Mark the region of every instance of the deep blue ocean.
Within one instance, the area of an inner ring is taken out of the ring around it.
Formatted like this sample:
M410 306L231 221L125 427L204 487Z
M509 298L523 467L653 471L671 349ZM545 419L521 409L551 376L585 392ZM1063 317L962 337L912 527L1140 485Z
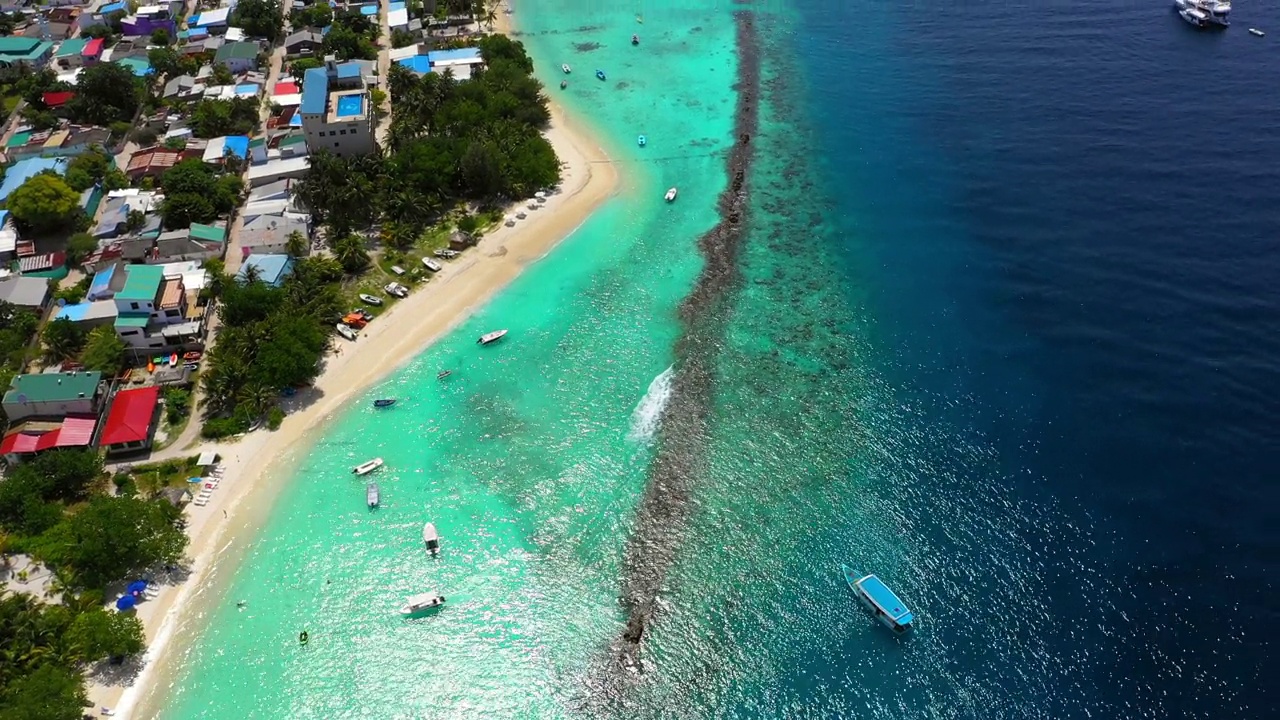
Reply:
M1280 564L1280 289L1280 132L1280 69L1271 38L1251 37L1248 26L1280 31L1280 5L1239 4L1227 32L1199 32L1183 24L1164 3L1047 2L880 3L795 0L802 19L766 43L799 59L793 75L813 146L823 148L822 172L838 230L829 234L875 339L867 359L886 391L874 413L891 420L910 448L871 462L876 492L892 500L944 566L950 551L967 576L947 580L1001 591L937 595L951 617L992 613L965 604L992 603L1007 617L1017 652L1002 652L989 636L931 620L957 682L979 689L960 705L889 707L884 717L1278 717L1280 702L1274 687L1280 608L1274 583ZM929 472L936 489L901 487L906 456ZM965 517L991 517L987 532L956 528L956 496L969 496ZM1034 578L1024 597L1009 592L1005 575ZM1035 509L1021 523L1008 520L1020 508ZM848 678L849 668L837 668L815 674ZM988 551L991 563L970 562Z

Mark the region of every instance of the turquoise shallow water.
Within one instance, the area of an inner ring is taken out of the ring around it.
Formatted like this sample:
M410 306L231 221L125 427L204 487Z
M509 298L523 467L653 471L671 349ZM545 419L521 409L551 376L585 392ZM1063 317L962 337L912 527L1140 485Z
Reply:
M730 9L646 8L642 27L630 11L584 11L562 1L519 16L521 29L550 93L559 93L561 62L575 66L563 101L604 136L623 178L623 193L447 338L363 396L337 417L291 479L223 597L208 599L207 625L189 648L163 714L166 718L449 717L553 717L567 713L582 700L581 676L622 625L617 598L620 559L635 502L644 481L677 333L676 309L701 266L694 239L716 221L713 200L725 183L722 155L730 134L734 64ZM435 588L448 596L448 606L433 619L405 622L395 614L404 596ZM351 477L349 467L375 455L387 461L377 476L384 506L373 513L364 508L364 481ZM443 537L444 553L432 560L421 551L421 525L434 520ZM512 331L501 344L479 349L474 337L500 326ZM374 411L369 402L384 395L402 398L392 409ZM661 202L662 191L679 184L682 198L672 206ZM641 49L626 42L637 27L644 33ZM444 383L434 378L441 367L455 371ZM302 628L310 633L306 648L295 639ZM607 71L607 83L592 77L597 66ZM635 147L637 134L648 135L647 148Z

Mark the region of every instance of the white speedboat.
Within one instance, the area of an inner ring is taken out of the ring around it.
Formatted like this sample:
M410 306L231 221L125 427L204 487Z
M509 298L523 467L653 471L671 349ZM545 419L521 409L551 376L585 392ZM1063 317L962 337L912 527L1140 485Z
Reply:
M336 328L339 335L350 341L355 341L357 336L356 332L346 324L342 323L337 323Z
M407 297L408 293L408 288L398 283L392 282L385 286L383 290L394 297L401 298Z
M359 476L365 475L375 470L383 465L384 463L383 459L379 457L368 461L353 468L352 472Z
M441 249L434 252L435 256L442 259L450 259L458 257L460 253L457 251L449 249Z
M423 538L426 549L433 554L438 553L440 548L440 541L438 533L433 523L427 522L423 529Z
M571 73L571 69L569 65L567 64L562 64L561 68L563 73L565 74L569 74Z
M1249 28L1248 32L1253 35L1260 37L1265 37L1265 32L1259 29L1255 28Z
M442 265L434 259L428 257L422 259L422 262L425 267L432 272L438 272L442 269Z
M382 299L372 295L361 293L359 296L360 300L368 304L376 306L380 306L384 303Z
M678 191L676 187L672 187L665 193L664 198L666 202L672 202L676 199Z
M1231 4L1225 0L1174 0L1174 6L1180 16L1187 22L1198 27L1204 27L1213 26L1226 27L1230 25Z
M418 617L441 607L445 602L445 597L435 592L427 592L407 598L405 605L401 607L400 612L402 616L407 618Z
M508 329L504 329L496 331L490 332L483 335L477 340L478 344L487 345L497 341L503 337L508 333Z
M371 483L367 486L366 495L368 508L375 508L379 506L380 502L380 494L378 485L375 483Z

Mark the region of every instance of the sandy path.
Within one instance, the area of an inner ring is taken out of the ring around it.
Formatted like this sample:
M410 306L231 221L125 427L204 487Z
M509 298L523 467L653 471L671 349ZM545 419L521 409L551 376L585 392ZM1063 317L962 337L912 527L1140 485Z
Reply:
M595 140L553 104L551 128L545 133L563 164L561 191L513 227L500 227L414 292L368 326L354 343L336 340L343 352L329 355L314 388L292 400L294 408L277 432L256 431L236 443L200 446L189 451L217 450L223 458L225 477L207 507L188 507L191 574L184 583L164 588L157 597L138 606L138 615L146 627L148 652L126 684L92 683L89 689L95 709L114 708L116 717L154 718L163 699L163 688L173 682L181 659L168 649L175 636L187 641L197 630L201 603L192 601L195 595L217 595L244 549L242 545L258 531L284 478L289 477L290 458L306 452L323 424L344 402L419 354L425 347L458 324L574 230L618 188L617 172Z

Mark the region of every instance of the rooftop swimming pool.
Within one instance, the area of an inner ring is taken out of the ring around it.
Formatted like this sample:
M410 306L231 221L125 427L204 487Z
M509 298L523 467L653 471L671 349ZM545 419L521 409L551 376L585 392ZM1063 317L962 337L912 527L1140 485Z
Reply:
M339 117L350 116L356 116L364 114L364 97L359 95L346 95L338 97L336 111L335 115Z

